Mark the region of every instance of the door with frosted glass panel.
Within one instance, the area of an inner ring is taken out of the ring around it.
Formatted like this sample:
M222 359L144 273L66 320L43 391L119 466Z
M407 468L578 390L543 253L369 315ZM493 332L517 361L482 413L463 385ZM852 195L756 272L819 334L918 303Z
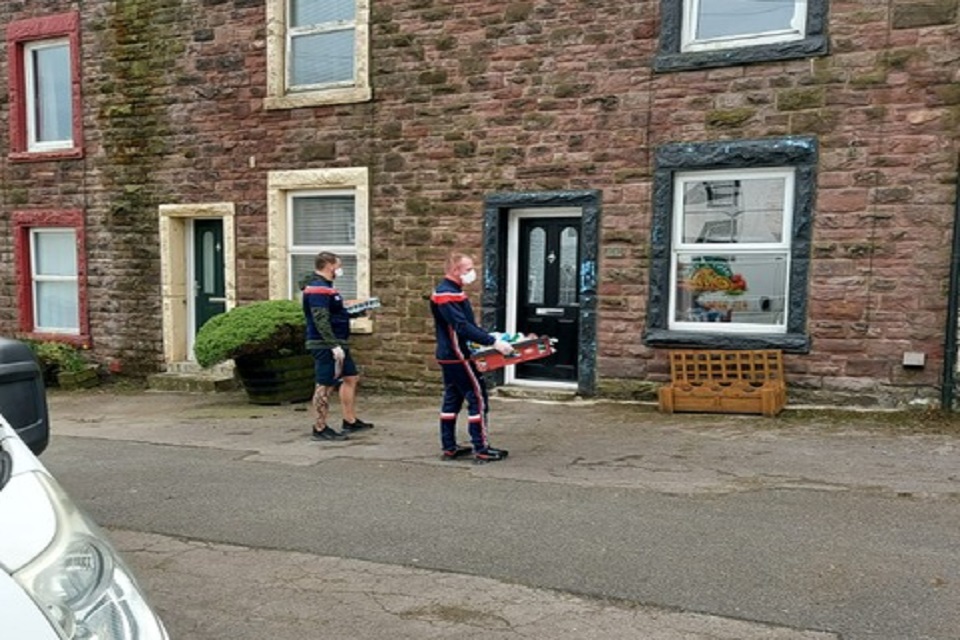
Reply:
M210 318L224 312L226 308L223 243L223 220L199 219L194 221L194 288L195 330L199 330Z
M577 362L578 358L580 245L581 227L579 218L529 218L520 220L517 301L517 331L526 334L547 335L557 339L557 353L547 358L516 365L515 377L521 379L570 382L577 382Z

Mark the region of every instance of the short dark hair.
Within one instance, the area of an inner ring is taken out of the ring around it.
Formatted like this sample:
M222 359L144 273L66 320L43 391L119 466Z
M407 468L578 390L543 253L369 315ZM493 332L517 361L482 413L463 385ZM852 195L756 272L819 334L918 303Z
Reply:
M315 269L319 271L325 268L329 264L334 264L340 261L340 259L335 253L325 251L317 254L315 261Z

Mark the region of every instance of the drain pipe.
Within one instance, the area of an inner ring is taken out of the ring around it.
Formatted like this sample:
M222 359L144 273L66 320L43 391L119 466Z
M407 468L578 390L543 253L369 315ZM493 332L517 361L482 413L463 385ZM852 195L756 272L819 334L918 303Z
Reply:
M941 394L941 409L952 412L954 408L954 403L956 376L958 321L958 307L960 307L960 175L958 173L953 232L953 239L951 251L950 276L948 298L945 345Z

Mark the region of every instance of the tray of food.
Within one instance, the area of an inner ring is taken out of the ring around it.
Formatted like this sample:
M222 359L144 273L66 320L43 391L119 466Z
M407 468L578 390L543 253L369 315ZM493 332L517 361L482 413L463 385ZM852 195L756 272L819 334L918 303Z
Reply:
M501 336L513 346L514 352L509 355L502 355L492 347L484 347L473 352L471 358L480 372L484 373L494 371L512 365L548 357L555 352L556 339L545 336L515 334L511 336Z
M352 300L346 301L344 307L347 313L352 316L361 314L367 311L379 308L381 305L379 297L372 297L362 300Z

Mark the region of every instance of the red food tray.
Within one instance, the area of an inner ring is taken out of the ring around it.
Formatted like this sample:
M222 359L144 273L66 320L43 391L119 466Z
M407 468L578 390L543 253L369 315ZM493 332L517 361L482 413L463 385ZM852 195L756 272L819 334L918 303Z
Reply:
M553 340L547 336L539 336L511 343L514 348L514 353L508 356L504 356L491 347L476 351L471 357L479 371L483 373L497 370L507 366L544 358L552 355L555 351Z

